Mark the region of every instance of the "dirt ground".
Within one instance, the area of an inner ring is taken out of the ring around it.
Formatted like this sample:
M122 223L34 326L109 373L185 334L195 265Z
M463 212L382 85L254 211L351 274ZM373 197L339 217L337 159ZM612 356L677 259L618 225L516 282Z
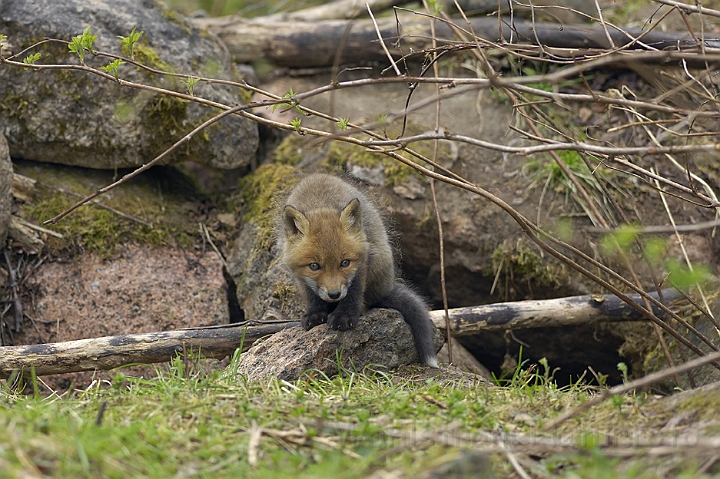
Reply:
M184 251L176 247L150 247L127 243L114 257L104 259L95 254L86 254L73 259L49 261L41 265L27 279L23 299L26 316L22 333L14 336L14 344L32 344L67 341L105 336L173 330L192 326L209 326L227 323L229 319L226 286L222 274L222 263L215 252L211 250L202 253ZM76 387L83 387L104 374L83 373L44 377L44 381L51 389L64 389L74 382ZM154 367L132 369L126 374L152 374Z

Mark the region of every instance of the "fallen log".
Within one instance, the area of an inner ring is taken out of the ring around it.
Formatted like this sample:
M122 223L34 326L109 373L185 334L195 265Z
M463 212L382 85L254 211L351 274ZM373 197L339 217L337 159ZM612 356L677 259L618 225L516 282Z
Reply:
M646 319L640 313L616 296L597 294L545 300L531 300L493 304L453 309L449 310L450 330L453 337L472 335L482 332L527 329L546 327L557 327L604 322L641 321ZM445 311L431 311L431 318L438 328L445 329ZM671 301L680 297L680 293L673 289L663 290L663 301ZM628 293L628 297L637 303L642 304L641 295ZM653 308L654 313L660 317L663 316L658 309ZM658 294L654 292L651 296L658 300Z
M257 340L298 324L290 321L248 325L232 325L105 337L45 344L0 347L0 378L6 379L16 371L30 372L33 367L37 376L84 371L107 370L134 363L147 364L165 362L180 354L199 353L206 358L221 358L231 354L242 345L244 351ZM614 295L589 295L547 300L535 300L494 304L450 310L451 336L471 335L483 331L512 330L542 327L558 327L599 322L640 321L645 318ZM432 320L441 331L445 331L444 311L431 311ZM680 295L673 290L664 290L664 300L669 301ZM628 295L635 301L640 302L640 295Z
M282 12L262 17L265 21L300 22L315 22L327 20L346 19L351 19L367 15L367 7L376 12L381 11L407 3L411 0L336 0L322 5L299 10L291 12Z
M7 379L15 371L30 372L33 367L37 376L85 371L108 370L135 363L146 364L165 362L180 354L199 353L205 358L222 358L232 353L242 345L243 350L247 349L257 340L280 331L285 328L299 325L299 322L280 322L247 327L232 325L219 328L203 328L112 336L55 343L0 347L0 378Z
M340 45L344 45L341 55L341 63L363 63L377 61L387 62L387 58L379 42L375 26L371 20L298 22L287 22L264 18L250 19L221 17L191 19L194 24L219 36L239 63L267 60L279 66L296 67L320 67L333 65ZM690 34L677 32L646 31L635 28L627 28L622 31L590 25L566 25L515 20L511 25L508 20L499 22L497 17L470 18L473 31L481 39L501 43L510 42L568 49L604 49L624 47L647 49L684 49L698 47ZM416 16L402 15L399 26L394 17L377 19L379 30L386 45L395 59L409 52L432 48L432 39L429 20ZM455 43L454 35L449 26L441 21L436 23L436 37L440 46ZM705 38L705 45L720 46L720 40ZM458 21L458 26L468 31L468 25L463 21ZM401 49L396 45L399 30L401 39ZM644 34L639 42L633 41Z

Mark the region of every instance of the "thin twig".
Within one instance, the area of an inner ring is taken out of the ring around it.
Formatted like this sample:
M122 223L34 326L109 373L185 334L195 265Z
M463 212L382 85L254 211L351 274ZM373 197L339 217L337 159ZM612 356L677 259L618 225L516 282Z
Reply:
M599 20L611 48L614 50L617 48L607 28L607 25L604 19L602 14L602 10L598 2L598 0L594 0L595 5Z
M448 362L453 365L453 350L451 338L451 329L447 296L445 271L444 248L444 238L442 221L436 195L435 182L434 178L429 178L432 201L438 229L439 251L441 293L445 315L446 341L448 353ZM441 104L439 100L436 104L435 117L435 131L438 132L440 128L440 112ZM437 62L437 55L434 55L432 64L434 77L439 77L439 72ZM433 162L438 162L437 156L439 143L439 139L433 142ZM435 30L435 23L433 18L430 26L433 39L433 47L436 47ZM429 6L426 0L423 0L424 7L429 13ZM435 84L436 91L436 95L439 96L439 84Z
M36 225L27 221L21 217L16 216L12 219L29 228L39 232L44 233L57 238L62 239L64 236L61 234L52 230Z
M714 220L710 221L703 221L690 225L660 226L662 225L646 226L632 226L632 232L641 235L677 233L693 233L698 231L707 230L720 226L720 220ZM619 229L609 228L602 228L590 227L585 230L589 233L610 234L619 232ZM627 232L627 225L621 229Z
M15 320L14 325L14 331L21 332L23 324L23 308L18 293L18 280L16 272L11 263L7 248L3 250L5 262L6 263L10 281L10 285L12 293L12 301Z
M258 465L259 455L259 448L262 435L263 431L258 425L257 420L252 420L251 427L251 431L250 438L248 444L248 463L251 467L255 467Z
M397 76L399 77L403 76L389 51L386 46L378 25L373 14L369 4L366 3L367 10L371 18L373 23L380 43L388 59L392 65L394 69Z
M682 235L676 230L675 235L689 271L693 272L694 268L693 265L689 258ZM666 198L658 184L658 190L664 207L672 225L676 226L674 217L671 211ZM698 281L695 286L705 306L705 310L712 316L712 312L709 306L708 301L701 284ZM716 331L720 337L720 328L716 327ZM672 276L670 279L673 280Z
M211 247L217 255L223 266L228 271L228 265L224 257L219 250L213 241L208 230L206 225L203 223L199 223L201 233L206 240L207 240Z
M716 17L720 17L720 11L704 7L698 2L694 5L689 4L673 0L654 0L655 2L663 4L672 6L686 11L692 13L699 13Z

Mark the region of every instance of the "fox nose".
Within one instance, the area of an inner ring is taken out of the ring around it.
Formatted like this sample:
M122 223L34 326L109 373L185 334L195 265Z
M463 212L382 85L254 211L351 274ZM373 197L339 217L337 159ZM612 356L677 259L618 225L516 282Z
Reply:
M340 298L341 294L341 292L339 291L328 291L328 297L332 300L337 300Z

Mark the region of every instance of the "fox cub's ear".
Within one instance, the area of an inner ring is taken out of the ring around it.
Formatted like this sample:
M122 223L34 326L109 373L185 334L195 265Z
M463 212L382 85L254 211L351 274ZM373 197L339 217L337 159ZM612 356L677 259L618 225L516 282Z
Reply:
M362 212L360 203L358 197L352 200L345 206L340 215L340 219L341 223L347 231L358 231L361 229L362 219Z
M283 213L283 219L284 227L288 237L291 237L301 235L307 235L309 228L309 222L306 216L301 212L295 208L289 205L285 205Z

